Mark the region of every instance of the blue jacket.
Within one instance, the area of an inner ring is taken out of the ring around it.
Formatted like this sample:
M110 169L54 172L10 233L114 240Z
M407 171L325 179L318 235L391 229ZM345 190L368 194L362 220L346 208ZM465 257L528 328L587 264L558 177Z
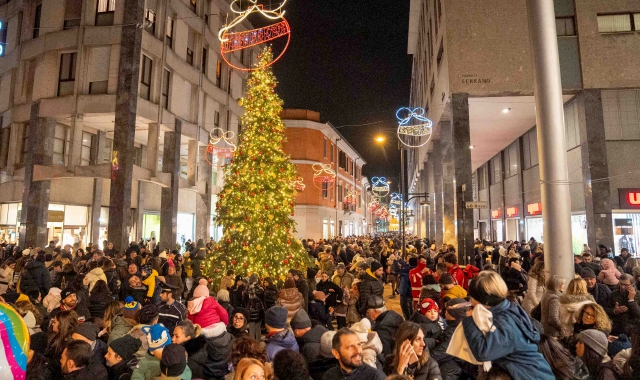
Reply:
M267 361L272 362L277 353L282 350L286 349L290 349L294 351L299 352L299 347L296 340L294 335L290 330L286 329L269 336L266 339L266 343Z
M399 288L398 292L401 297L412 297L411 285L409 278L409 272L411 268L407 263L402 260L397 260L393 263L396 268L396 272L399 277Z
M538 351L539 334L535 329L529 317L519 305L506 300L491 309L495 331L484 334L475 324L472 317L467 317L462 321L465 335L471 350L476 359L480 361L491 361L508 372L514 380L554 380L555 378L548 363Z

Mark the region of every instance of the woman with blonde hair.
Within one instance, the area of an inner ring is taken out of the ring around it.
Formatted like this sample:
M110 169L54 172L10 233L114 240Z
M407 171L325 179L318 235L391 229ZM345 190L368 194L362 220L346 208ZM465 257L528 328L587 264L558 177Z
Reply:
M612 328L610 319L604 309L599 304L592 302L583 305L580 310L576 314L577 323L574 323L573 334L569 340L568 347L575 355L575 348L577 341L577 336L580 332L591 329L602 331L608 337Z
M527 290L523 301L522 306L527 313L531 315L531 311L540 303L544 292L545 284L544 262L538 262L529 270L528 277Z
M561 337L567 338L573 335L573 327L577 320L578 311L585 305L589 303L594 303L595 301L592 295L588 293L587 282L581 278L574 278L569 283L565 293L559 297L560 307Z
M557 338L560 334L562 329L562 325L560 321L560 305L559 298L564 290L564 280L561 276L554 275L546 281L545 292L544 292L540 303L541 307L541 323L545 334L551 337Z
M470 350L478 361L483 362L489 361L505 370L515 379L555 379L550 367L538 350L537 344L540 340L540 335L534 327L529 317L519 304L510 302L507 298L509 292L506 284L497 272L491 271L483 271L469 283L469 295L473 310L467 313L474 318L467 317L462 320L463 331ZM484 320L482 329L476 324L476 320ZM484 324L492 327L488 329L484 328ZM491 324L488 319L493 319Z
M119 301L113 301L106 305L103 318L104 328L97 336L101 337L105 336L107 339L112 330L112 323L114 318L121 312L122 308L122 303Z

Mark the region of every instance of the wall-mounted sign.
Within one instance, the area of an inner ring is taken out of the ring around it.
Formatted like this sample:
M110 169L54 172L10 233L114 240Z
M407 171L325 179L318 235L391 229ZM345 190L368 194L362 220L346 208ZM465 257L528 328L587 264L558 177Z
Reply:
M50 222L64 222L64 211L52 210L48 210L48 216L47 221Z
M640 209L640 189L636 188L623 188L619 189L618 188L619 196L620 209Z
M502 214L500 209L496 209L491 211L491 215L492 219L498 219L500 218Z
M519 212L519 209L516 207L510 207L506 209L506 213L508 217L511 217L518 216Z
M466 75L462 75L461 83L464 84L488 84L492 81L491 80L490 78L479 78L478 75L474 74L464 74Z
M488 209L489 207L488 202L484 202L481 201L477 202L465 202L465 208L468 209Z
M541 203L532 203L527 205L527 211L529 214L530 215L537 215L541 214L542 210L542 206Z

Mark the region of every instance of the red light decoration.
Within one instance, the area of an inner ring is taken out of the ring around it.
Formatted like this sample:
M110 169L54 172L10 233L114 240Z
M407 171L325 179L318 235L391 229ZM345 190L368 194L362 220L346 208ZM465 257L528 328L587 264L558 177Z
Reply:
M235 144L232 141L235 135L234 131L225 131L220 128L213 128L210 133L210 140L206 152L206 159L211 166L215 166L213 161L213 157L216 156L220 159L232 158L237 148Z
M541 214L542 211L542 207L541 203L533 203L527 205L527 210L530 215L536 215Z
M312 169L314 170L314 174L313 178L314 186L321 190L328 190L334 187L336 179L336 174L331 168L330 164L323 164L317 163L312 165Z
M627 194L627 199L630 205L640 205L640 193L636 192L631 192Z
M350 190L344 198L343 200L343 204L348 207L356 204L357 202L357 198L359 195L358 193L352 190Z
M221 54L226 63L230 66L240 71L252 71L258 67L248 68L238 66L231 62L229 58L230 54L237 51L243 50L281 38L286 37L287 41L285 46L278 56L268 63L265 67L271 66L283 56L289 45L291 37L291 29L289 24L283 16L285 12L282 9L287 0L284 0L277 8L270 10L265 10L263 4L257 4L257 0L249 0L250 5L246 10L241 10L237 0L231 4L231 11L239 15L234 20L220 29L218 36L221 42ZM277 23L260 28L244 31L232 32L231 30L240 24L250 15L256 13L258 13L270 20L282 20Z
M510 207L506 209L507 216L510 217L517 216L519 212L518 208L516 207Z
M500 209L496 209L491 211L491 216L493 219L497 219L501 217L501 211Z

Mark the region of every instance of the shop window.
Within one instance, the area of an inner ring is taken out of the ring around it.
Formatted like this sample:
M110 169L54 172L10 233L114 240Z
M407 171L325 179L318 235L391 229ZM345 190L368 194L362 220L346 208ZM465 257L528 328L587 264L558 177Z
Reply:
M95 157L93 157L93 148L95 135L84 131L82 133L81 157L81 166L89 165L95 161Z
M33 39L34 39L38 38L40 34L42 5L43 4L38 4L35 9L34 13L33 32Z
M96 26L108 26L113 25L114 20L115 8L115 0L97 0Z
M143 54L142 62L142 66L140 72L141 72L139 96L146 100L150 100L150 91L152 72L152 59Z
M80 26L82 6L82 0L66 0L65 3L64 29L66 30Z
M161 105L163 108L168 110L169 100L170 82L171 74L169 70L165 69L164 68L163 75L162 94Z
M73 52L74 53L69 53L61 54L60 59L59 81L58 88L58 96L64 96L74 94L76 63L77 57L77 53Z
M155 36L156 16L155 12L154 11L150 9L146 9L145 14L145 23L144 28L150 33Z
M598 24L598 31L601 33L622 33L636 31L640 31L640 13L622 13L620 14L613 14L599 15L597 16Z
M174 20L175 16L173 17L168 17L166 21L166 42L167 46L171 49L173 48L173 43L172 45L173 40L174 28Z
M65 165L68 152L67 146L68 144L68 128L60 124L56 124L54 131L53 148L52 154L53 158L53 165Z
M556 17L556 26L557 36L576 36L575 21L574 17Z

